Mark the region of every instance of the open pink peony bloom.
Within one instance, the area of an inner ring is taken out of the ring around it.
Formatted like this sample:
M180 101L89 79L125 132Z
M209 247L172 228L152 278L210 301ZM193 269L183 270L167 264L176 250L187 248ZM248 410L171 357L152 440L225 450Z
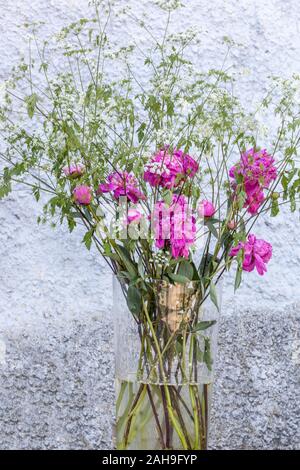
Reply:
M154 234L156 242L156 247L160 249L170 248L173 258L184 257L188 258L190 246L195 242L196 230L196 222L194 217L190 213L186 200L184 196L173 195L173 201L170 207L167 206L164 201L160 201L155 205L154 214Z
M107 179L107 183L100 184L97 191L98 194L112 192L115 198L118 199L122 196L126 196L133 204L137 203L139 199L144 200L145 196L138 188L138 182L134 175L129 173L125 172L115 172L109 175Z
M79 185L81 186L78 186L73 190L73 194L75 202L81 205L89 205L92 199L91 189L89 186L83 185Z
M232 248L230 252L230 256L237 256L240 250L244 250L244 257L242 266L243 270L250 272L256 268L259 275L263 275L267 270L266 265L272 256L272 245L269 243L261 239L256 239L255 235L249 234L247 242L239 242L237 246Z
M277 174L277 170L274 164L275 162L274 158L264 149L256 151L252 148L242 154L239 162L230 169L229 173L230 177L234 179L233 184L234 190L237 190L238 185L243 185L246 195L246 199L244 207L247 208L249 213L256 214L258 210L265 198L264 195L263 190L269 187L271 182L276 179Z
M177 186L188 177L192 178L198 170L199 166L197 162L192 157L180 150L174 150L172 155L170 155L167 145L164 149L162 149L151 158L150 162L146 165L144 175L144 180L152 186L161 186L169 189Z
M70 165L63 168L64 175L70 178L77 178L83 175L85 170L84 166L82 164L78 163L79 164L70 164Z
M201 201L199 206L198 209L199 216L203 218L204 217L211 217L215 214L216 210L214 206L211 201L206 200L202 200L204 201Z
M133 222L137 223L138 222L141 220L142 216L141 212L138 210L133 208L129 208L127 212L127 223L129 224Z

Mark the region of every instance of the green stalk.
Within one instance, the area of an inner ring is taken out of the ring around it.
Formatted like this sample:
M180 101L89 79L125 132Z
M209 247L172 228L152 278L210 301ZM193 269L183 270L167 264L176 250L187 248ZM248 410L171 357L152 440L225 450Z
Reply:
M162 449L165 449L166 447L165 443L164 442L164 437L162 429L159 421L159 417L157 412L156 409L153 399L150 386L148 384L147 386L147 391L152 409L157 428Z
M145 396L146 392L146 384L142 384L137 394L129 414L128 414L125 426L124 439L123 441L124 445L124 450L128 446L130 429L132 420L136 414Z
M190 384L189 389L190 398L193 410L194 418L194 424L195 436L193 449L197 449L199 444L199 450L201 450L202 445L201 447L200 430L200 426L199 417L197 409L195 397L194 392L194 386Z
M166 395L167 407L173 426L177 433L182 444L184 449L189 449L185 438L180 428L180 426L175 417L172 408L171 401L169 392L168 387L166 384L166 380L164 372L163 362L159 345L154 329L143 299L143 306L144 312L148 322L150 329L152 333L154 342L156 347L162 374L164 382L164 387Z

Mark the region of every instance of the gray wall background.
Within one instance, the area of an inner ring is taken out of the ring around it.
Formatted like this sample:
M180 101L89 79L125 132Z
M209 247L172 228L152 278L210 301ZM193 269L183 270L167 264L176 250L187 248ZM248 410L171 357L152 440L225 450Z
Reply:
M70 235L63 227L54 231L49 228L36 225L36 219L42 208L26 192L18 190L0 203L0 449L73 448L111 448L110 424L113 418L113 400L112 289L111 276L95 251L87 252L81 242L82 235L78 232ZM253 273L245 275L242 287L234 297L231 278L225 282L221 323L219 362L217 368L212 421L211 446L217 448L291 448L300 449L300 387L299 282L300 276L299 215L284 211L278 218L263 220L254 232L273 244L274 254L267 273L262 279ZM252 73L241 78L240 91L243 100L251 106L264 90L270 74L287 76L294 72L300 73L300 6L298 0L190 0L184 14L177 16L179 30L194 24L202 29L202 44L195 52L200 67L220 66L223 58L216 42L226 34L245 45L236 51L233 61ZM10 70L26 46L18 25L27 20L46 20L48 33L55 32L65 24L88 14L88 0L0 0L0 82L7 78ZM152 13L151 1L129 0L129 4L138 12L145 8L152 17L153 31L161 27L163 18ZM124 32L134 35L130 24L112 24L113 32L121 39Z

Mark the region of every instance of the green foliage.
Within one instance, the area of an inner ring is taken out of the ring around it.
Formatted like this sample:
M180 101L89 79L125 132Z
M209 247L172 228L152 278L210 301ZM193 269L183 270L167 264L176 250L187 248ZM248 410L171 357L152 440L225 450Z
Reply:
M203 321L199 322L194 326L193 331L193 332L202 331L207 329L214 325L217 322L214 320L210 321Z
M241 283L242 277L242 269L239 265L236 271L236 274L234 288L235 292L238 289Z
M27 110L28 116L32 119L36 110L37 103L39 99L38 95L36 93L32 93L31 95L24 98L24 100L27 106Z
M129 309L135 316L139 316L142 306L142 298L141 293L139 289L133 285L128 286L127 299L127 304Z
M87 231L84 236L83 238L83 242L88 250L90 250L92 242L94 231L92 228L91 230Z
M211 280L210 283L210 291L209 289L210 298L218 310L219 310L219 306L218 299L217 291L215 283Z
M212 365L213 363L211 355L211 347L210 338L206 337L204 339L205 346L204 344L204 350L203 359L209 371L213 370L212 369Z
M189 282L189 278L184 275L172 273L169 273L168 275L170 279L176 283L183 284L187 284L185 283Z
M194 268L192 264L188 261L186 260L184 260L180 262L178 270L178 275L179 275L183 276L189 280L193 280L194 276Z

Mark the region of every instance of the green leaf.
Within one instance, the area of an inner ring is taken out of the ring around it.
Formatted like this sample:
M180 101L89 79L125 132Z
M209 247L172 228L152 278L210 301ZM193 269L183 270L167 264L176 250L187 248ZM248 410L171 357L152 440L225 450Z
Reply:
M145 275L145 271L143 263L143 260L141 256L138 261L138 272L141 278L144 279Z
M175 282L179 283L184 284L188 282L189 282L189 280L188 278L184 276L179 274L169 273L169 277Z
M237 271L236 272L235 283L234 288L235 292L239 287L241 283L242 277L242 271L241 267L238 267Z
M35 93L32 94L32 95L25 97L24 101L25 101L27 108L27 112L30 119L32 119L35 112L37 103L39 99L38 95Z
M94 229L92 229L85 233L83 240L81 241L84 243L88 250L90 250L92 242L93 232L94 234Z
M219 312L219 310L218 299L216 287L213 281L211 279L210 284L210 292L209 290L210 297L212 301L216 307Z
M279 207L278 200L276 199L272 199L271 212L271 216L273 217L277 216L280 210L279 211Z
M209 371L211 371L213 362L211 355L210 340L210 338L206 338L204 339L205 343L204 350L203 359Z
M171 190L165 190L162 195L164 201L169 207L172 203L172 200L173 194Z
M128 289L127 298L127 304L129 309L133 314L137 316L140 312L142 307L142 297L140 292L138 288L133 285L130 285Z
M131 259L129 251L123 246L121 245L116 245L116 249L119 254L119 255L127 270L130 274L132 278L136 277L137 273L135 266Z
M67 122L63 121L61 125L63 132L66 134L67 138L67 144L69 149L74 151L79 150L84 154L84 150L78 137L74 128L70 126Z
M146 123L142 123L138 129L137 132L138 137L138 141L139 143L143 140L145 132L146 127Z
M176 340L175 345L176 351L178 355L182 355L181 354L183 350L183 344L182 346L183 340L183 336L181 336L179 335Z
M281 179L281 183L283 187L283 188L286 192L288 185L289 182L288 179L284 173Z
M204 353L201 349L199 343L198 345L198 340L196 343L196 357L198 362L203 362L204 358Z
M239 210L243 210L242 209L245 203L246 199L246 194L245 192L241 190L238 194L237 200L238 198L238 204Z
M202 321L196 324L194 328L193 327L193 332L205 330L209 328L216 323L216 320L211 320L213 321Z
M202 257L199 270L200 276L204 276L209 275L209 274L211 270L212 261L214 258L214 256L212 254L208 253Z
M120 260L119 254L118 256L117 254L110 252L107 253L106 252L104 256L108 257L114 260L119 262Z
M37 186L35 186L32 191L35 198L37 202L39 201L40 197L40 188Z
M174 104L173 100L169 99L167 101L167 115L169 116L173 116L174 114Z
M193 266L189 261L185 260L183 261L181 261L179 266L178 273L179 275L183 276L189 280L193 280L194 274L194 270Z
M92 82L88 87L86 91L86 93L84 99L84 104L85 106L89 106L91 101L92 93L94 89L94 85Z
M158 100L154 95L150 95L147 102L146 107L153 111L155 113L159 112L161 108L160 102Z
M67 217L67 220L69 231L72 232L76 226L76 222L73 217Z
M1 199L8 195L11 191L11 184L9 183L2 183L4 184L0 184L0 199Z
M214 237L218 239L218 232L213 223L211 220L207 219L204 223L207 227Z

